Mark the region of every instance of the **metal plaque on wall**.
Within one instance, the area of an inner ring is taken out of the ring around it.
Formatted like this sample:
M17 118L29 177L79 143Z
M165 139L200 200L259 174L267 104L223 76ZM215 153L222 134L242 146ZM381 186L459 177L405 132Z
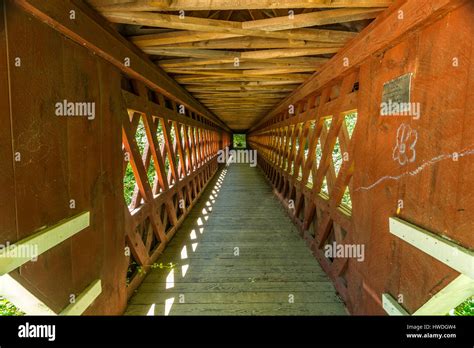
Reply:
M384 105L397 106L397 110L401 113L409 111L411 98L411 84L413 73L406 74L384 83L382 97L382 104Z

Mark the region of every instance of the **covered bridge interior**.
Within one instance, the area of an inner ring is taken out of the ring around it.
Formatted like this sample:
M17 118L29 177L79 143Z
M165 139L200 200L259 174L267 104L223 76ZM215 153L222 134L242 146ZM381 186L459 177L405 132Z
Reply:
M73 315L445 315L465 301L472 306L474 278L474 2L464 0L44 0L4 0L0 7L0 293L22 313Z

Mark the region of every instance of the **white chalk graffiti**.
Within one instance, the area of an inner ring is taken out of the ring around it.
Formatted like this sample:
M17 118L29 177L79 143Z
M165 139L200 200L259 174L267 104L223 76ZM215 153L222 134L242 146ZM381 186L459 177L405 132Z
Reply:
M397 181L405 177L410 176L416 176L427 168L428 168L439 162L447 160L457 161L461 158L469 156L474 156L474 148L470 148L457 152L447 154L439 155L433 158L428 161L424 161L421 165L416 168L412 170L407 171L399 175L395 176L389 175L381 177L377 180L371 184L367 186L362 186L355 189L354 188L354 192L364 191L368 191L379 185L383 182L389 180Z
M397 141L396 145L393 150L392 156L393 160L398 161L401 166L414 162L416 158L416 153L415 146L417 142L418 136L417 131L412 129L408 124L402 123L397 131Z

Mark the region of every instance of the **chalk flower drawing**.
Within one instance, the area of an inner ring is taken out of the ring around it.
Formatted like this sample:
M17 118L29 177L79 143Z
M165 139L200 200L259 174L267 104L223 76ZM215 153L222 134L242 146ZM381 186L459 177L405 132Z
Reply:
M399 127L397 131L397 141L396 145L393 150L393 155L392 153L393 160L398 161L400 165L403 165L414 162L416 158L416 154L415 147L418 137L417 131L412 129L408 124L402 123Z

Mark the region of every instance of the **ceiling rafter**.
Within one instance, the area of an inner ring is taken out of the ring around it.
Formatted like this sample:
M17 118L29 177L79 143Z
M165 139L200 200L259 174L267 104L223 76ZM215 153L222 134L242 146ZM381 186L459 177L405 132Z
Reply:
M386 7L390 5L392 1L388 0L334 0L330 1L324 0L281 0L277 1L273 0L202 0L198 1L194 0L121 0L89 0L90 4L102 11L116 11L120 10L137 11L176 11L183 10L187 11L206 10L227 10L282 9L311 8L341 8L346 7L350 8L367 7Z
M150 56L154 62L205 106L217 115L230 127L237 130L245 130L250 128L269 113L273 107L289 96L303 83L320 71L323 65L338 52L387 7L393 0L173 0L87 0L90 4L112 23L132 42Z

